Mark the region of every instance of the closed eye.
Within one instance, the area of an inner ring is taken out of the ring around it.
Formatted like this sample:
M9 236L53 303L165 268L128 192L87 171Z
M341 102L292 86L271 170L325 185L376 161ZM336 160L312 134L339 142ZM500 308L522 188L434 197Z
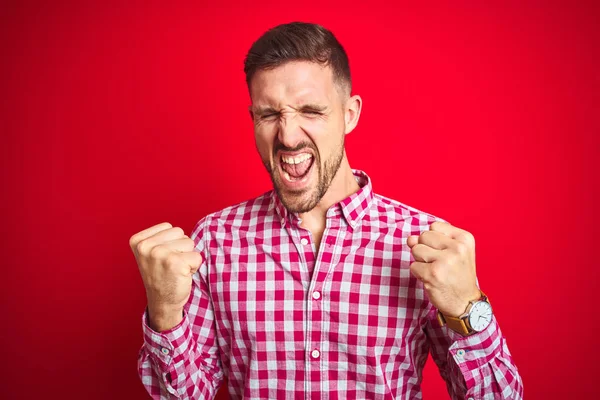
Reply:
M323 114L319 111L315 110L304 110L301 112L305 114L316 115L320 115Z

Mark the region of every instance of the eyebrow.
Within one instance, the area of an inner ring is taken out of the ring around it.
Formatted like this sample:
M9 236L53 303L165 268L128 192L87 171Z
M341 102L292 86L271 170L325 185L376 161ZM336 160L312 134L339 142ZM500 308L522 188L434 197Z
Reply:
M323 111L327 110L328 106L314 103L305 103L293 108L299 110L306 110L323 112ZM250 110L254 112L255 114L260 115L278 113L279 111L274 108L270 106L250 106Z

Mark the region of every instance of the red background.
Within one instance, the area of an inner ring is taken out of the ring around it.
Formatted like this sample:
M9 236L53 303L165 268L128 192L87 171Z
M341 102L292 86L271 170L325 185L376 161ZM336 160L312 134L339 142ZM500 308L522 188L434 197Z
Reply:
M446 219L476 236L479 283L489 295L524 382L526 399L593 398L598 361L595 296L598 274L598 177L600 82L597 7L578 2L527 3L455 2L424 7L377 2L240 2L235 5L169 4L100 1L72 4L54 2L3 4L1 14L0 108L2 203L1 373L2 399L62 398L67 399L146 398L136 371L136 355L142 342L141 315L145 306L144 289L127 242L132 233L166 220L189 232L202 216L269 190L271 184L255 150L242 62L252 42L269 27L298 19L322 24L334 32L349 53L355 92L363 97L364 107L359 126L346 140L351 165L369 172L377 192ZM423 387L424 399L447 399L446 390L432 362L427 363Z

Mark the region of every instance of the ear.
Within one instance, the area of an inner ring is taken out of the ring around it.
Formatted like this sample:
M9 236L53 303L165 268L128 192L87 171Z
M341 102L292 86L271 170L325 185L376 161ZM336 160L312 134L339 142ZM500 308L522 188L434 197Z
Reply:
M344 110L345 128L345 134L349 134L356 126L358 123L362 107L362 100L359 95L355 95L347 99Z

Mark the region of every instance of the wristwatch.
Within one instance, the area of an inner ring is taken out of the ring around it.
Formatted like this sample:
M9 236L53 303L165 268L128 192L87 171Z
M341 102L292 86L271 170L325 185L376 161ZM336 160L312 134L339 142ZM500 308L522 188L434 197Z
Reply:
M481 296L479 299L470 301L464 314L457 317L446 316L438 310L437 315L438 321L441 326L447 325L452 330L466 336L485 330L491 322L492 316L492 307L486 295L481 291Z

